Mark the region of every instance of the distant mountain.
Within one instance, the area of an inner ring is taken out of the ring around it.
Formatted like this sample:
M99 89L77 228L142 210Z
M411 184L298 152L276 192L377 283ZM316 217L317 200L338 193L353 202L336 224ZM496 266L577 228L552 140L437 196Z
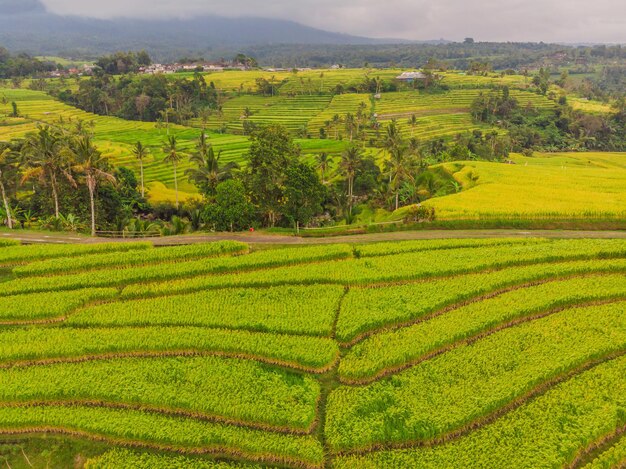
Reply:
M46 9L40 1L36 0L0 0L0 15L32 14L33 13L45 13Z
M214 16L198 17L191 19L174 19L148 20L124 18L109 20L103 20L72 16L62 16L51 13L37 0L0 0L0 45L15 51L22 51L40 55L70 55L101 54L118 50L145 49L157 57L224 50L247 46L277 44L353 44L360 45L388 43L393 40L379 40L324 31L289 21L250 17L242 18L227 18Z

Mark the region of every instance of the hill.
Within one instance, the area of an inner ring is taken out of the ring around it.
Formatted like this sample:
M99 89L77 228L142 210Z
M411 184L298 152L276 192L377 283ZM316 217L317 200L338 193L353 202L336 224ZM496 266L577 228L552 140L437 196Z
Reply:
M104 20L70 16L63 16L48 12L38 0L19 1L13 0L0 0L0 44L13 50L25 51L38 55L96 55L120 50L145 49L158 58L169 56L176 58L190 52L209 52L216 49L229 49L252 45L277 44L372 44L381 41L325 31L289 21L250 17L244 18L229 18L214 16L197 17L192 19L178 19L156 20L123 18Z

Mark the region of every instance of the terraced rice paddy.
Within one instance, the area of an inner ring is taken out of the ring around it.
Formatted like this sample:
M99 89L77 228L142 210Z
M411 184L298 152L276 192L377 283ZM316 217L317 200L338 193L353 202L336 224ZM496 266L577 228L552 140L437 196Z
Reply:
M379 97L371 93L357 93L359 86L366 78L392 81L402 70L341 69L301 71L297 73L264 71L229 71L206 74L204 78L221 92L221 110L214 110L208 117L192 119L188 126L172 125L168 132L178 136L180 148L184 154L191 154L202 127L208 129L210 141L223 163L233 162L244 163L244 156L249 147L249 138L243 135L245 122L258 126L277 124L284 126L294 135L306 160L311 162L313 155L325 152L337 158L350 140L344 120L348 114L356 115L359 109L363 115L359 130L365 129L365 143L375 146L391 120L395 119L404 137L414 137L423 142L440 138L449 140L458 135L476 130L504 132L491 126L474 122L470 114L470 106L479 93L504 85L509 86L511 95L524 107L551 109L555 107L555 102L531 91L528 78L516 75L502 75L475 76L454 72L439 72L444 89L436 92L412 91L384 92ZM139 173L139 162L132 156L131 147L140 139L152 153L145 162L145 179L153 202L175 199L172 167L163 163L163 147L168 131L154 123L126 121L118 118L94 115L61 103L41 92L19 89L0 89L0 97L6 98L6 105L0 104L0 141L21 137L35 129L38 123L54 124L82 120L94 123L97 144L114 165L127 167ZM459 178L465 189L475 184L464 180L464 171L482 175L477 188L470 193L475 196L503 178L503 174L517 169L482 167L478 163L470 169L452 170L459 173ZM463 217L468 208L456 205L456 200L465 201L465 193L434 202L440 210L441 218ZM607 112L606 105L572 98L572 106L595 112ZM255 81L260 78L272 81L275 89L275 96L258 96ZM198 190L184 177L179 177L182 200L194 197ZM471 207L482 216L486 210L496 210L495 205L484 210L471 199ZM12 101L17 102L20 118L9 117ZM179 168L181 176L190 164L185 158ZM339 84L349 93L331 94ZM534 211L534 208L519 207L519 211ZM618 202L604 205L610 211ZM544 201L547 197L533 197L534 201ZM373 120L379 123L378 130L372 127ZM454 201L454 208L448 207L448 200ZM321 129L326 139L319 139ZM408 123L414 115L416 121Z
M5 269L0 300L0 433L6 438L36 438L42 434L108 444L86 463L88 468L149 467L212 468L281 466L305 468L400 467L615 467L626 462L623 435L626 425L626 240L455 239L355 245L341 244L256 251L243 243L227 242L157 249L143 243L84 246L0 246L0 263Z
M459 193L429 200L427 204L435 207L439 219L467 219L522 218L575 219L584 217L590 219L623 219L626 211L626 195L623 190L626 179L626 153L557 153L545 154L537 153L532 157L511 155L512 165L481 162L463 162L444 164L445 168L462 184L463 190Z
M139 140L150 149L151 154L144 163L146 184L154 191L154 200L174 200L172 167L163 163L163 148L168 132L165 128L159 128L154 123L131 121L88 113L60 102L41 92L26 90L0 89L0 96L5 96L9 102L5 105L0 104L0 142L22 137L27 133L34 131L39 123L56 125L60 123L70 124L79 120L93 122L97 145L115 166L125 166L139 173L139 163L132 154L131 148ZM305 126L307 117L331 98L318 97L280 98L280 103L258 115L253 115L251 119L263 124L282 123L294 130ZM221 152L221 161L244 163L243 157L250 145L248 136L210 132L209 139L217 154ZM314 139L296 139L304 156L324 151L335 154L341 152L343 146L342 142ZM188 155L194 151L195 143L201 131L197 128L172 125L168 131L178 137L180 150ZM183 199L191 197L197 189L182 176L179 181ZM2 115L9 115L11 101L17 102L21 118L2 121ZM289 109L296 101L300 102L301 111L297 116ZM179 175L191 165L185 159L179 166ZM236 127L240 129L242 124L237 117Z
M315 95L311 96L303 95L291 97L287 96L267 97L247 95L230 99L224 103L221 115L211 118L207 122L207 128L218 130L222 128L231 133L242 133L245 120L258 126L280 124L294 132L299 132L307 126L308 121L328 106L331 100L331 95ZM194 121L195 125L203 125L199 119ZM248 110L250 115L245 115Z

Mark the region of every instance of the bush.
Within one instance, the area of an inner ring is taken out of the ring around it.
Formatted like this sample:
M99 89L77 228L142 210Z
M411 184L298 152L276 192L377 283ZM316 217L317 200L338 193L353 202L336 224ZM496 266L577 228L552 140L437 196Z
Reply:
M428 207L420 205L414 205L408 209L407 213L404 219L405 224L406 223L433 222L436 218L435 211L435 207Z

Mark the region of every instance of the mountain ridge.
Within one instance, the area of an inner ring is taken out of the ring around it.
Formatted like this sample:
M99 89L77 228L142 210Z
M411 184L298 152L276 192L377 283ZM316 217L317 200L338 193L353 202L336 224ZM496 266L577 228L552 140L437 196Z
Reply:
M240 17L234 18L209 15L191 18L151 19L120 18L104 19L59 15L48 11L39 0L0 0L0 45L16 52L26 52L38 55L57 55L73 53L77 55L110 53L117 50L144 49L159 58L176 53L198 53L252 46L278 44L337 45L365 45L391 43L413 43L399 39L376 39L327 31L307 26L293 21L255 17Z

